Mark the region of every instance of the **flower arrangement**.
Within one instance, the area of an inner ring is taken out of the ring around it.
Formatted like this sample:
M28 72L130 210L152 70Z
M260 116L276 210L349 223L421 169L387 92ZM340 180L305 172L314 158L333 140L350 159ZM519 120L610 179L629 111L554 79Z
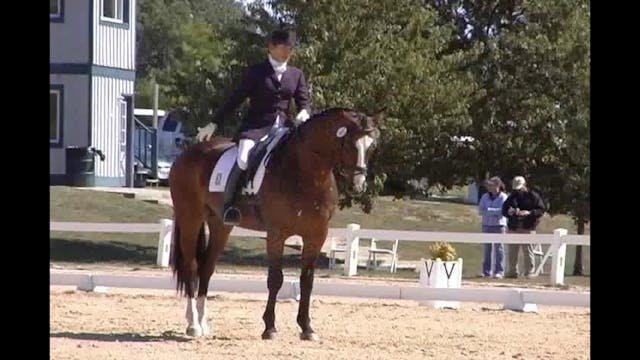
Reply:
M455 248L451 245L445 242L437 242L433 244L428 248L430 255L431 260L441 259L443 261L454 261L457 257Z

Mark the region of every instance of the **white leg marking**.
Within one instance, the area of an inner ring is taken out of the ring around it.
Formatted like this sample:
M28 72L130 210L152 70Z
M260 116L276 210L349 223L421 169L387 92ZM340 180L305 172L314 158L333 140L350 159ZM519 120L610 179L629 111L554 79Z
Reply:
M188 326L186 331L187 335L192 336L202 336L202 329L198 321L198 313L196 305L196 298L189 298L187 302L186 318L188 323Z
M208 335L209 333L209 329L206 316L206 296L200 296L197 298L197 302L196 306L198 314L198 323L199 323L202 330L202 335Z

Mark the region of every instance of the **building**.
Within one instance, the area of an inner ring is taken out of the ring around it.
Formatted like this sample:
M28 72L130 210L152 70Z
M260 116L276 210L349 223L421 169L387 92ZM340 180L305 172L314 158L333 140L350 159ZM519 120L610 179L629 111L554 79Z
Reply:
M136 0L50 0L50 184L64 184L66 179L65 148L70 146L95 147L105 154L105 161L96 160L95 173L97 186L128 186L133 168L133 143L133 100L135 76Z

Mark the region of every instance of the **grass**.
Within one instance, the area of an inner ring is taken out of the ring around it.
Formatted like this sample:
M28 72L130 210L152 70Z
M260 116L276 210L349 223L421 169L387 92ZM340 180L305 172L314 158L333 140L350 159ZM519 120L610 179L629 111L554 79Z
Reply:
M365 214L357 207L337 212L331 222L330 227L343 227L350 223L359 223L364 228L435 231L477 232L480 228L480 220L475 206L452 201L394 200L388 197L380 197L371 214ZM50 260L56 262L91 263L122 263L151 266L156 262L157 234L66 233L62 232L50 232ZM56 221L107 222L157 222L160 218L172 218L172 209L164 205L152 204L137 200L128 199L118 194L61 187L50 187L50 220ZM259 267L263 269L266 265L265 240L253 238L231 238L221 262L221 269L230 270L238 266ZM481 244L454 244L458 255L464 259L464 277L471 278L480 271L481 255ZM401 241L399 248L399 260L416 260L427 255L428 242ZM544 217L538 233L551 233L555 228L564 227L575 233L575 227L569 217L565 216ZM298 267L299 252L286 248L284 261L285 266ZM583 248L585 273L590 275L590 247ZM569 246L567 252L567 274L572 272L574 248ZM406 278L416 278L417 274L412 271L401 271L391 277ZM381 276L390 277L388 273L380 271L368 272L363 270L358 273L367 276ZM318 264L325 269L329 261L323 257ZM326 271L325 276L337 275L338 271ZM380 241L380 246L389 247L391 243ZM368 240L362 239L362 245L368 245Z

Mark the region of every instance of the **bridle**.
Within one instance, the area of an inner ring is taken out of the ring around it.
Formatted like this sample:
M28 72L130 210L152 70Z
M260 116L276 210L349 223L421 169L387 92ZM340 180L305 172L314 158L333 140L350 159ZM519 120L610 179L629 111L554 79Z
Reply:
M353 173L353 176L362 175L367 176L368 169L365 163L365 166L351 165L345 165L342 161L342 155L337 167L338 173L347 180ZM347 136L341 138L340 148L339 153L341 156L344 151L345 144L345 140ZM368 135L370 133L375 129L372 128L370 129L365 129L363 132L364 135ZM371 146L375 146L376 141L375 139Z

